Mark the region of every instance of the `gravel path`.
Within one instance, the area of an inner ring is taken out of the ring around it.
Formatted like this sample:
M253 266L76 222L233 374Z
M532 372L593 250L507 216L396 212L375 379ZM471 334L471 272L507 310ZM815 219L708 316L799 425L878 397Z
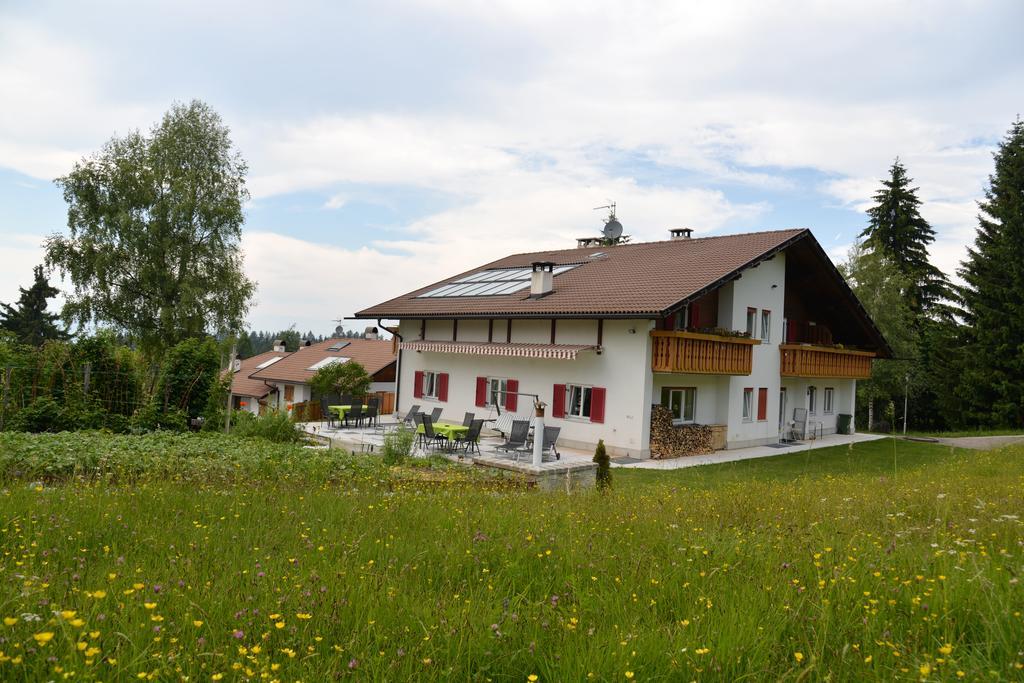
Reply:
M1024 435L1013 435L1009 436L989 436L969 437L947 438L935 438L936 442L962 448L966 448L980 450L988 450L1016 443L1024 442Z

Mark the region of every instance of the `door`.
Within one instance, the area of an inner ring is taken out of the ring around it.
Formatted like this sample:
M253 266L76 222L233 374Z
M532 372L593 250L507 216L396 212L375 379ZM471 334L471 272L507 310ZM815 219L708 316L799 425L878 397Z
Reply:
M787 397L787 389L784 387L780 389L779 412L779 432L780 436L785 436L785 421Z

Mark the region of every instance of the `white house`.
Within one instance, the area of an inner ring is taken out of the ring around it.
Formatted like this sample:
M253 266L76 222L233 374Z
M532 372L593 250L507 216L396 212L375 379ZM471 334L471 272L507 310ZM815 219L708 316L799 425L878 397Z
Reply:
M797 229L691 239L688 230L675 230L670 241L518 254L475 268L357 313L355 317L399 321L398 412L414 404L442 407L447 418L460 418L463 412L532 411L534 396L548 406L546 424L561 426L560 444L590 449L602 438L613 455L649 456L652 404L668 406L676 423L719 424L727 449L776 442L806 410L806 427L824 435L836 431L838 414L854 415L856 379L869 378L872 358L891 355L888 345L809 230Z

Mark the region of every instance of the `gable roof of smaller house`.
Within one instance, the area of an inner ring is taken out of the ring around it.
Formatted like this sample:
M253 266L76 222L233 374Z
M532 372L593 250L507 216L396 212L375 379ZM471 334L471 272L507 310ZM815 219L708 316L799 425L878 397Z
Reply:
M281 360L263 369L254 371L250 376L251 380L302 384L306 383L317 372L308 368L331 358L345 358L360 363L369 375L374 375L397 361L397 357L392 340L377 340L334 338L303 347L292 353L288 354ZM329 350L334 346L344 344L344 347L336 351Z
M235 395L262 398L272 391L273 387L269 386L259 379L253 379L249 376L257 370L259 365L275 358L283 358L289 354L282 352L269 351L244 359L240 361L240 369L232 375L231 393Z

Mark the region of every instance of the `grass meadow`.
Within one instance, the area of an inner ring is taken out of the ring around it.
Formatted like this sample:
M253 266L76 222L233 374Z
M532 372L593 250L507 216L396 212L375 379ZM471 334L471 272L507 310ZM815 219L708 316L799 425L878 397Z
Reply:
M62 680L462 680L466 681L913 680L1019 680L1024 678L1024 594L1019 580L1024 568L1024 449L969 453L929 444L887 440L754 461L668 472L615 470L612 492L545 493L438 463L390 468L370 459L222 437L25 436L0 435L0 680Z

